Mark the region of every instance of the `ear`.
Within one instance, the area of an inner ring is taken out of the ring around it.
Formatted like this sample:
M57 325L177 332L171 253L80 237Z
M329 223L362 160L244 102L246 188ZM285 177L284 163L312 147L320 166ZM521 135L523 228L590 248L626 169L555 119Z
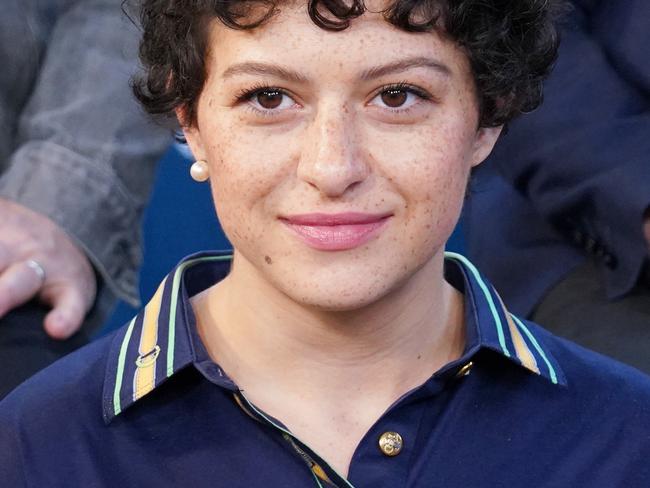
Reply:
M193 156L197 160L205 160L206 158L205 147L202 140L200 132L198 128L198 122L189 122L185 114L185 110L182 108L177 108L175 112L178 121L181 127L183 134Z
M472 158L472 168L478 165L488 157L502 132L503 126L499 126L497 127L482 127L478 129L476 136Z

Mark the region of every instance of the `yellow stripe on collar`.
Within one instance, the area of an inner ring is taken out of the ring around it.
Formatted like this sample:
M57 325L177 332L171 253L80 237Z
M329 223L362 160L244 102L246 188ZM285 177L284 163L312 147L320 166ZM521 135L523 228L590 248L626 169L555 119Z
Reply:
M531 371L539 375L540 371L535 358L532 352L526 343L518 328L512 319L504 303L499 294L495 291L494 293L497 297L506 318L511 338L515 348L515 352L522 365Z
M165 278L150 301L145 308L143 324L140 340L139 349L139 355L135 362L137 367L134 377L134 400L138 399L150 392L154 388L155 382L156 361L160 353L160 348L157 344L158 336L158 323L160 312L163 292L167 279Z

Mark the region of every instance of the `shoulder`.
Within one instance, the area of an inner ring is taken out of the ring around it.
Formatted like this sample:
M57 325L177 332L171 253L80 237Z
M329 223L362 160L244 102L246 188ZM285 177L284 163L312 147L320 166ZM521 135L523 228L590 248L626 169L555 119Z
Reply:
M566 386L557 394L559 408L554 417L559 425L557 439L567 442L582 456L582 461L589 459L592 472L597 479L612 481L600 486L645 486L650 478L650 465L647 461L650 451L650 377L636 369L584 348L564 339L554 336L540 327L536 327L536 334L542 337L562 368L566 379ZM575 456L576 463L580 456Z
M637 369L595 352L552 334L536 324L527 322L537 337L542 340L561 368L566 381L565 393L581 406L597 408L601 412L629 418L636 417L650 427L650 377Z

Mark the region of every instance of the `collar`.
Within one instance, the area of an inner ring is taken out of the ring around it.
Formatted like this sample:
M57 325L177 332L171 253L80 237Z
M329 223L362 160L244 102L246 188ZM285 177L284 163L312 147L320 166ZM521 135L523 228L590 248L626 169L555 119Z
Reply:
M445 252L445 277L453 286L463 291L465 297L466 319L468 330L468 339L466 349L466 355L474 353L480 349L486 348L494 351L520 366L534 373L556 385L566 386L566 379L558 363L540 336L535 326L509 312L495 289L467 258L457 253Z
M208 366L216 367L224 379L224 387L237 388L213 363L207 364L205 350L199 340L189 298L224 278L229 272L232 256L230 251L198 253L185 258L166 276L149 302L130 322L115 334L110 348L103 391L103 416L106 423L159 386L178 371L190 365L202 369ZM557 362L539 336L534 334L534 329L508 311L494 289L469 260L460 254L447 252L445 256L445 276L450 283L464 293L468 334L466 355L472 355L482 348L491 349L514 363L555 384L566 384L566 380Z

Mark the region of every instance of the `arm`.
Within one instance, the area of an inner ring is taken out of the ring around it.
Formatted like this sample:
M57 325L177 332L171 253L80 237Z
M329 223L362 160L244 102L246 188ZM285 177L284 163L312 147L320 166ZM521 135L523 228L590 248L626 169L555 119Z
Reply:
M49 266L66 259L77 261L77 271L85 267L70 255L75 247L80 256L87 256L100 277L114 294L132 303L137 302L136 272L140 259L140 222L151 184L156 161L168 143L167 133L151 124L132 98L128 83L136 67L137 30L122 13L120 0L75 1L58 17L48 40L40 71L28 102L21 113L16 140L16 148L9 160L9 167L0 180L0 197L12 201L22 226L23 238L17 241L32 243L18 252L11 246L14 255L19 254L24 258L35 256ZM40 297L51 303L65 295L60 285L65 279L51 267L46 273L57 280L58 288L54 289L46 282ZM84 301L85 313L93 302L87 296L82 299L90 266L86 266L85 279L69 277L68 284L76 283L78 299ZM70 245L59 245L48 251L40 245L53 236L61 243L67 238ZM62 249L67 257L55 254ZM56 294L54 299L42 293Z
M605 276L609 296L623 295L635 284L648 254L648 246L644 234L644 215L650 204L650 87L643 88L644 79L638 78L634 85L613 65L603 47L603 40L594 37L586 15L577 7L575 14L576 21L565 31L557 65L546 86L546 100L537 112L523 117L512 125L511 130L497 146L493 160L502 175L522 193L548 221L576 236L587 236L583 241L594 243L612 256ZM646 47L650 42L650 28L637 30L637 36L627 40ZM637 59L638 63L645 63L648 59Z

